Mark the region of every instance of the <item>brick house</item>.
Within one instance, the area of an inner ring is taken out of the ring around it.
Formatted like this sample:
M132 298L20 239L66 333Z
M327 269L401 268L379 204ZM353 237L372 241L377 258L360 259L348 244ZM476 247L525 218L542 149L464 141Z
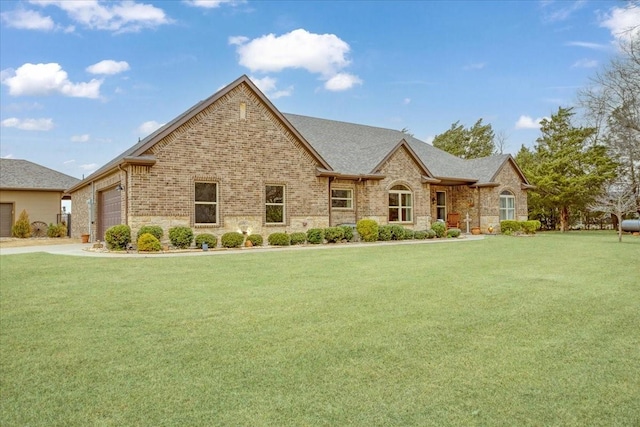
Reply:
M500 218L526 219L528 182L510 154L471 160L460 159L400 131L281 113L246 76L242 76L147 137L68 190L74 207L73 237L89 232L94 240L103 240L106 228L121 223L130 225L133 235L142 225L161 225L165 230L178 225L191 227L195 234L208 232L219 236L225 232L242 230L266 236L274 232L291 232L355 222L363 218L373 218L381 224L396 223L415 229L426 229L433 221L446 219L448 213L457 212L464 218L468 213L472 224L485 231L489 225L498 226Z

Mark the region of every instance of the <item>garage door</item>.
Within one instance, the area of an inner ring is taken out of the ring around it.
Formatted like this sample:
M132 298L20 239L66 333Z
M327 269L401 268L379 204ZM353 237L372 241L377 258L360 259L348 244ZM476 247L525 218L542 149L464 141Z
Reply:
M112 226L121 224L121 193L115 188L98 193L98 205L99 209L98 216L98 234L97 239L103 241L104 241L105 231Z
M13 203L0 203L0 237L11 237L11 230L13 223Z

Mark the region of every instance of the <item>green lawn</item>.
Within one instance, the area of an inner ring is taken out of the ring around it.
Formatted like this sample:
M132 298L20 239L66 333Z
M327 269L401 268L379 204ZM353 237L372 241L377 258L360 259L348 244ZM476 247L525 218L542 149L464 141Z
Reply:
M626 237L620 245L614 232L600 233L541 234L533 238L495 237L460 243L347 247L332 250L246 251L238 255L128 259L71 257L42 254L0 256L0 426L140 425L341 426L433 425L438 426L640 426L640 238Z

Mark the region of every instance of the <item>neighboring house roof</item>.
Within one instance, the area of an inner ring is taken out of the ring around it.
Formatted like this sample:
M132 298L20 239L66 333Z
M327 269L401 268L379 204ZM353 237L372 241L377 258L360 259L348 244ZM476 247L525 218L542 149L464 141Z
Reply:
M401 147L405 147L423 170L425 179L436 182L435 177L444 184L482 184L491 183L504 164L509 161L515 166L525 184L526 180L510 155L493 156L481 159L467 160L459 158L398 130L370 126L298 115L280 113L245 74L204 101L197 104L124 152L90 175L83 182L75 184L69 191L73 191L88 182L103 175L124 164L145 164L152 165L155 161L154 157L143 155L154 145L239 85L246 84L302 143L320 165L321 172L347 176L359 176L375 178L378 169L385 160Z
M76 178L34 163L26 160L16 159L3 159L0 159L0 188L4 190L30 190L53 191L63 191L81 181Z

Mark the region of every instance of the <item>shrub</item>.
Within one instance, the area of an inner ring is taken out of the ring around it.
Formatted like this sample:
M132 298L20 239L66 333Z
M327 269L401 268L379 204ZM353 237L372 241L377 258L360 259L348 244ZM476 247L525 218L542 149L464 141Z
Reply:
M27 211L23 209L23 210L20 214L18 219L12 227L12 236L19 238L27 238L31 236L31 228Z
M446 231L446 227L444 223L445 222L436 221L431 225L431 229L435 232L436 236L436 237L441 238L445 236Z
M426 230L419 230L414 232L414 239L418 239L422 240L423 239L427 239L427 238L429 234Z
M251 242L253 246L262 246L263 244L263 238L261 235L257 234L252 234L248 236L246 240Z
M456 238L460 236L461 234L461 230L458 228L451 228L447 230L446 234L447 238Z
M303 244L305 243L307 238L307 234L303 232L295 232L290 234L290 241L291 245L296 245Z
M356 229L362 241L369 242L373 242L378 241L379 227L376 221L372 219L362 219L357 222Z
M193 241L194 237L193 230L189 227L181 226L177 226L169 229L169 239L171 243L174 247L182 249L190 247Z
M106 230L105 235L105 241L107 242L109 249L118 250L125 250L131 241L131 228L127 225L121 224L110 227Z
M195 238L195 243L196 247L202 249L203 243L206 243L209 248L215 248L217 245L217 238L215 235L208 233L204 233L197 235Z
M312 228L307 231L306 237L309 244L320 244L324 243L325 233L324 229L318 228Z
M341 241L344 237L344 231L342 228L338 227L329 227L324 229L324 238L326 239L327 243L335 243Z
M399 225L390 225L389 228L391 236L391 240L404 240L405 238L405 228Z
M51 238L56 238L65 237L67 234L67 229L66 225L61 223L62 224L53 225L55 224L50 223L47 230L47 236Z
M343 238L349 242L353 241L354 237L354 229L352 226L348 225L340 225L342 226L338 226L343 230L344 237Z
M158 226L150 225L145 225L140 228L137 233L137 239L139 239L143 234L148 233L152 234L156 239L160 241L162 238L164 233L162 227Z
M154 235L150 233L145 233L139 236L137 241L137 245L138 251L145 252L157 252L161 250L161 245L159 239Z
M411 240L415 238L415 231L410 229L406 229L405 227L404 231L404 235L403 239L406 240Z
M390 225L382 225L378 227L378 240L381 241L387 241L391 240L392 234Z
M221 246L224 248L237 248L241 247L244 242L244 234L237 232L227 232L222 235L220 241L221 239Z
M289 246L290 244L290 237L287 233L276 232L268 236L268 241L270 245L275 246Z
M535 232L541 228L541 222L537 220L530 220L526 221L521 221L520 224L521 229L527 234L535 234Z
M428 229L426 230L427 234L427 239L432 239L436 237L436 233L435 231L431 229Z
M505 220L500 222L500 228L502 233L505 234L511 234L520 230L520 224L518 221L512 220Z

